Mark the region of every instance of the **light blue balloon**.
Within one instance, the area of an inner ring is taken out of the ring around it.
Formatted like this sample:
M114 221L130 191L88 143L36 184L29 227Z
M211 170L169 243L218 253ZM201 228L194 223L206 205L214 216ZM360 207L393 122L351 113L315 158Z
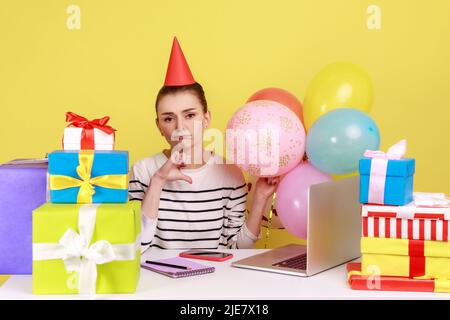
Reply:
M332 174L345 174L355 172L358 168L359 159L363 157L363 154L366 149L375 150L379 150L380 140L379 130L376 124L367 114L355 109L347 108L339 108L326 113L314 122L307 135L306 152L311 163L320 170Z

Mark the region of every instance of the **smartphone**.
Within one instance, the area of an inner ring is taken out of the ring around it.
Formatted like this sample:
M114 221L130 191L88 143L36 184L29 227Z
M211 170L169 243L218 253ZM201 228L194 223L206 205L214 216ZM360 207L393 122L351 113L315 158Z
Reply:
M225 261L232 258L234 254L213 251L197 250L190 250L182 252L178 255L181 257L188 258L205 260L218 261Z

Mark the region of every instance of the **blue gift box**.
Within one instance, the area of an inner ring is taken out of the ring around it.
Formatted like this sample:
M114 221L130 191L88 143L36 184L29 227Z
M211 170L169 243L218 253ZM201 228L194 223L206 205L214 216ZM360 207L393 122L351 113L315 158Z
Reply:
M6 164L0 165L0 274L32 274L32 211L46 202L46 191L47 161L43 159L17 159Z
M63 151L54 151L48 155L49 165L49 176L50 202L55 203L124 203L128 201L128 151L85 151L65 150ZM81 188L80 186L75 186L76 182L83 181L76 169L80 164L81 156L90 154L91 168L90 173L91 183L94 193L90 201L82 201L78 198ZM95 178L104 177L107 183L111 184L110 180L118 180L120 186L113 186L106 187L104 183L96 183ZM62 188L55 183L55 179L64 180L71 180L72 186Z
M403 206L413 201L413 178L415 170L415 159L405 158L406 159L392 160L388 161L384 194L384 202L381 204ZM370 175L372 159L370 158L362 158L359 162L360 186L360 203L369 203L369 191Z

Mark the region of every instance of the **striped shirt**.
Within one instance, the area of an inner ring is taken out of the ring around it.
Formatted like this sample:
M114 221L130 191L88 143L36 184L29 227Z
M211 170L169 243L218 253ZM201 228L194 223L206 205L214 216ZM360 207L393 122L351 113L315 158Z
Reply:
M224 164L224 160L215 154L206 164L199 168L193 169L181 169L182 172L192 178L192 184L179 180L166 182L161 193L157 219L151 219L142 214L142 252L151 247L163 249L207 249L230 248L251 248L257 239L248 229L245 224L247 186L241 171L236 165ZM130 173L129 196L130 201L142 201L148 188L152 175L169 160L163 152L134 163Z

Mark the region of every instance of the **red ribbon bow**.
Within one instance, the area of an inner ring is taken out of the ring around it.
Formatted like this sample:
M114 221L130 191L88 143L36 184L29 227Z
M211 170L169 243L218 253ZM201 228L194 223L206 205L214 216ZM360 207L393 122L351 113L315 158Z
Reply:
M94 132L94 127L108 134L113 134L117 130L106 124L110 120L109 115L99 119L89 120L79 115L72 112L66 112L66 122L70 122L69 126L77 127L82 128L81 141L81 149L95 149Z

